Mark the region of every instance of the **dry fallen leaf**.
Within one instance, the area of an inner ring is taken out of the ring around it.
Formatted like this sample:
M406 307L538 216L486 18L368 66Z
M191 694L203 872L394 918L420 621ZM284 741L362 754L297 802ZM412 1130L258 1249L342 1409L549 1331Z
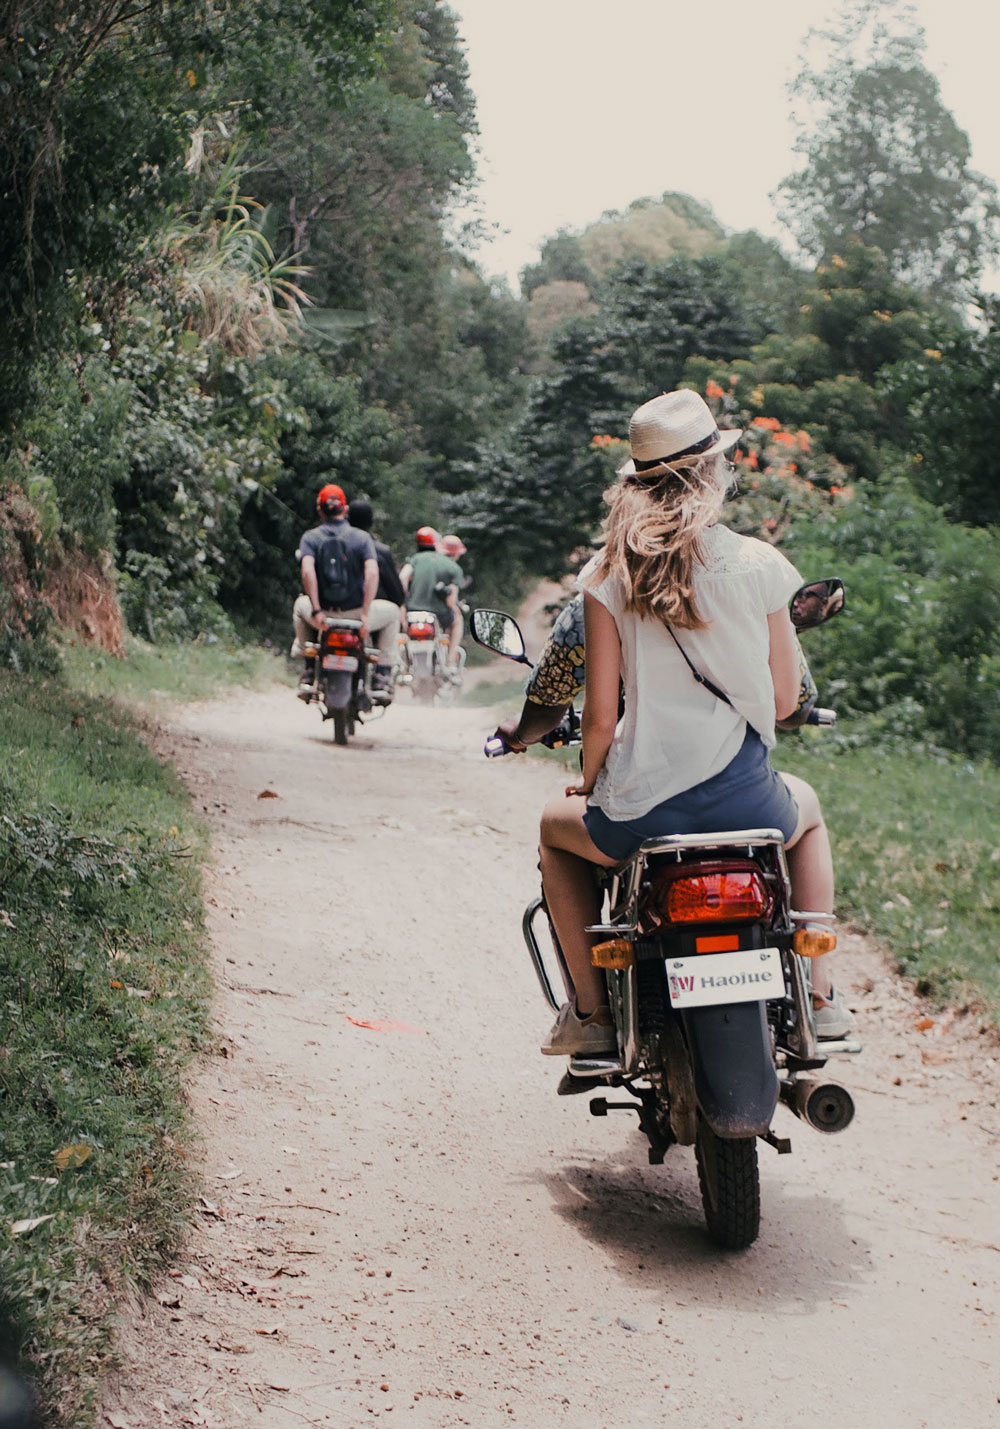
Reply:
M269 789L265 789L257 795L258 800L265 799L275 799L281 797L274 791Z
M11 1235L18 1235L28 1233L38 1226L47 1221L54 1218L54 1214L48 1214L38 1217L16 1221L11 1224Z
M923 1016L916 1021L916 1030L923 1032L929 1030L934 1027L935 1023L933 1018L927 1016Z
M107 1411L104 1416L108 1424L112 1426L112 1429L131 1429L130 1421L116 1411Z
M945 1051L939 1051L932 1049L926 1048L921 1050L921 1061L926 1065L942 1065L950 1060L950 1054Z
M53 1153L53 1159L61 1172L81 1166L89 1159L93 1151L93 1147L85 1143L75 1143L64 1146L57 1151Z

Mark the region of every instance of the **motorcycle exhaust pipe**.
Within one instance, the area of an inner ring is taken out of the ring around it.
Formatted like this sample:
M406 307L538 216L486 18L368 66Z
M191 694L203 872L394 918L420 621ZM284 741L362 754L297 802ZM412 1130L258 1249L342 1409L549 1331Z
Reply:
M846 1088L836 1082L822 1082L805 1077L792 1080L782 1080L779 1085L780 1097L795 1115L820 1132L831 1134L843 1131L850 1125L855 1113L855 1106L852 1096Z

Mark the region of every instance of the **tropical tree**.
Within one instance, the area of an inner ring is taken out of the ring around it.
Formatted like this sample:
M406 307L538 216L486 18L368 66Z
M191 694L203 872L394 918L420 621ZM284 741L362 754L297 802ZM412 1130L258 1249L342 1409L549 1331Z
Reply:
M959 300L998 251L1000 205L995 184L971 168L969 140L941 99L938 81L923 65L924 33L915 22L913 5L896 0L847 0L832 27L809 32L801 70L790 86L804 167L784 180L777 192L784 218L805 252L818 262L827 262L854 238L885 253L892 274L946 300Z

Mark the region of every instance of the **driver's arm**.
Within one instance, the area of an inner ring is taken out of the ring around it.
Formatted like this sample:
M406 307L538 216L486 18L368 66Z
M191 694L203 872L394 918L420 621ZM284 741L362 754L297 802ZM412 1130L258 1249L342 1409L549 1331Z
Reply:
M379 573L377 560L373 557L365 560L363 569L364 583L362 602L362 620L366 625L372 602L375 598L379 583Z
M315 558L311 555L306 555L301 558L300 570L302 587L310 602L313 611L319 609L320 605L315 563Z
M581 633L573 624L567 611L558 621L528 679L525 699L520 716L506 720L497 727L496 735L517 752L555 729L573 702L574 695L582 691L584 684L584 665Z
M537 704L530 699L525 699L520 716L510 718L500 724L495 732L513 751L520 752L527 746L536 742L556 728L571 706L565 705L556 707Z
M408 594L410 585L414 572L411 564L407 561L401 569L399 573L402 586L403 586L404 594Z

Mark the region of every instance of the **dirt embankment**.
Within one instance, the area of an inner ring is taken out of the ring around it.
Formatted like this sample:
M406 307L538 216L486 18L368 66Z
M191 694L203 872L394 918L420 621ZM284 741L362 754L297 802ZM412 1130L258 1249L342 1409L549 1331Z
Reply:
M100 561L56 540L44 542L37 514L19 487L13 486L0 490L0 615L9 632L19 636L37 633L39 617L47 613L74 636L116 655L123 654L124 628L109 560Z
M822 1138L779 1107L776 1129L792 1138L790 1157L762 1148L762 1237L745 1255L722 1254L706 1239L691 1152L673 1147L664 1166L650 1166L632 1115L590 1118L585 1097L556 1098L559 1068L536 1051L549 1020L520 942L520 912L536 886L537 810L566 776L538 759L482 760L487 711L415 709L406 697L344 749L336 749L312 712L278 689L179 711L163 738L214 828L215 866L208 886L220 1045L192 1084L204 1191L182 1260L122 1327L123 1372L109 1388L103 1412L107 1425L355 1429L376 1419L440 1429L455 1425L646 1429L849 1423L881 1429L987 1429L1000 1415L999 1071L996 1044L965 1019L932 1017L869 943L846 936L839 975L857 1012L866 1052L841 1070L858 1101L857 1121L842 1137Z

